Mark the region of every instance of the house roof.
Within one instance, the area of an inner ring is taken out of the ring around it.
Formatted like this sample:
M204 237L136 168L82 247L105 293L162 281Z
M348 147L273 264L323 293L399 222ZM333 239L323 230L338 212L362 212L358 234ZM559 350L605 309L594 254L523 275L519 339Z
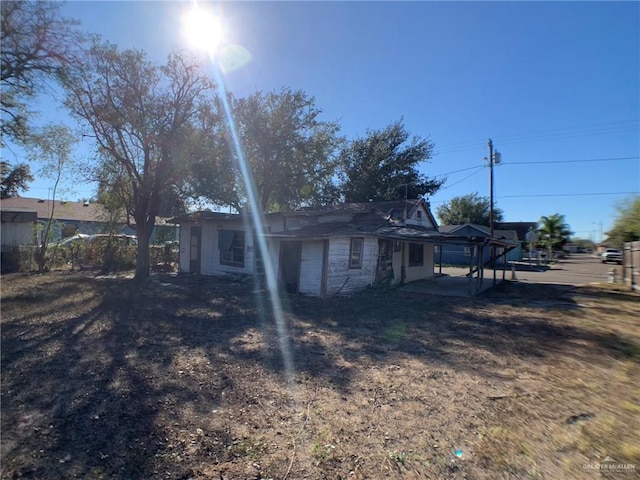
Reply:
M517 238L520 240L525 240L527 232L533 229L537 229L538 223L536 222L496 222L495 225L498 228L502 230L515 230L517 234Z
M293 217L298 216L314 216L347 213L353 213L358 224L363 225L372 223L376 226L389 221L396 223L404 221L405 210L410 217L421 205L427 213L432 224L437 227L437 222L433 216L427 203L422 199L410 199L379 202L357 202L337 204L320 207L304 207L293 211L281 212L266 214L265 217L270 218L281 216ZM186 223L208 221L229 220L241 218L249 212L230 214L205 210L182 215L169 220L172 223Z
M61 221L104 222L106 221L105 211L102 205L96 203L67 201L59 200L53 201L34 198L20 197L1 199L0 206L1 210L26 211L36 212L38 219L49 219L53 207L53 219ZM166 219L161 217L156 217L156 225L162 225L168 223Z
M490 235L490 228L487 226L470 223L459 225L443 225L439 226L439 231L443 233L450 233L452 234L466 227L470 227L487 237ZM518 242L518 235L515 230L501 229L494 229L494 238L507 240L514 242Z
M97 204L78 202L44 200L35 198L17 197L4 199L0 202L0 206L4 210L8 209L28 211L35 211L38 219L49 219L53 207L53 219L60 220L92 221L101 221L104 214L102 206Z
M372 202L354 202L337 204L314 208L310 207L301 208L292 212L285 212L289 215L312 215L331 212L363 212L378 213L394 221L400 222L404 220L405 212L407 213L407 217L411 217L417 208L422 206L427 213L432 224L437 227L437 221L430 211L429 204L423 199L403 199L399 200Z

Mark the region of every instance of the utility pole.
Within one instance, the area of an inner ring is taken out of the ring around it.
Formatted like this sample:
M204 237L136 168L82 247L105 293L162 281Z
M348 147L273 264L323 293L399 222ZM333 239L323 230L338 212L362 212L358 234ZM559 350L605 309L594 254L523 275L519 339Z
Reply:
M494 237L494 175L493 170L494 164L500 164L500 153L496 151L494 153L493 142L489 137L488 142L489 155L488 158L490 174L490 201L489 222L490 234L489 241L491 242ZM493 283L496 284L496 270L495 272L496 262L495 247L491 245L491 261L493 264L493 270L494 274Z
M493 186L494 182L493 167L494 162L493 151L493 144L491 139L489 137L488 142L489 156L488 158L490 174L490 210L489 214L490 232L490 239L493 239L494 235L494 203Z

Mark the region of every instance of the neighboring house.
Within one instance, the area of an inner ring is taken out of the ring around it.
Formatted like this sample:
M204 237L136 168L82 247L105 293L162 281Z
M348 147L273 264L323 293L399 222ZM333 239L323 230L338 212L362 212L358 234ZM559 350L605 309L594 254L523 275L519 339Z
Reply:
M436 262L446 265L462 265L466 266L477 261L475 257L479 253L470 246L460 245L443 245L436 248L435 256ZM496 253L498 256L496 264L503 264L506 258L506 262L519 261L522 259L522 254L519 241L515 230L494 230L494 238L508 244L512 248L504 255L500 256L504 251L499 248ZM490 235L490 229L486 226L468 223L461 225L442 225L438 228L440 232L464 237L488 239ZM486 245L483 249L482 255L485 262L489 261L490 257L490 247Z
M16 271L18 270L20 258L19 247L22 245L30 245L34 243L34 231L33 226L37 220L37 212L6 209L3 207L0 213L1 222L0 229L0 237L1 241L0 254L0 268L2 273Z
M424 200L350 203L315 210L307 208L291 212L262 215L262 233L257 232L250 214L229 214L206 211L197 212L170 220L180 224L180 272L208 275L247 275L263 282L265 264L271 266L279 285L285 291L323 297L354 292L375 285L391 285L432 278L434 274L434 245L443 242L454 242L472 245L483 243L484 239L475 240L439 233L435 219ZM258 242L263 240L267 251L266 259L261 257Z
M526 240L526 236L528 232L537 230L538 226L538 222L495 222L495 228L502 230L515 230L518 240L518 247L513 251L512 255L515 256L519 255L518 261L522 260L525 252L528 256L529 248L529 244Z
M53 209L52 241L55 242L78 233L89 234L102 233L107 229L108 217L102 206L95 203L83 202L57 201L21 197L3 199L0 203L0 210L5 211L18 211L35 213L36 220L31 222L31 232L32 237L28 244L40 244L43 227L49 220ZM168 240L176 240L176 226L167 224L166 219L156 218L156 235L164 237ZM136 231L133 227L125 225L123 220L117 233L133 235ZM41 227L34 228L37 224Z

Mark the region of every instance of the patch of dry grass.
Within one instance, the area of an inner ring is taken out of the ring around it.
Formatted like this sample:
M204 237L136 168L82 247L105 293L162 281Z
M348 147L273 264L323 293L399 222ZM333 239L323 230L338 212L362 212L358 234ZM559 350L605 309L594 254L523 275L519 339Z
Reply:
M285 376L277 332L267 297L241 290L246 287L209 279L164 276L145 282L76 273L2 277L2 477L63 478L364 478L586 478L599 475L583 468L610 456L618 462L640 465L640 401L637 380L640 376L640 297L598 286L571 290L510 284L475 299L407 298L396 292L369 292L349 298L322 300L292 296L282 296L294 368L292 377Z

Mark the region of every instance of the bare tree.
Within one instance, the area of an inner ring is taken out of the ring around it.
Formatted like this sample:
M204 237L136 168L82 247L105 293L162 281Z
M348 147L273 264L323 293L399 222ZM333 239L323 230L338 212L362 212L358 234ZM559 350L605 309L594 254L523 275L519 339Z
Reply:
M51 178L53 182L51 201L51 209L42 234L42 238L35 255L38 266L38 271L42 273L47 269L47 252L51 237L53 220L55 212L55 203L58 187L64 171L71 161L72 150L76 140L67 127L62 125L49 125L36 132L32 132L29 136L28 144L31 158L35 161L41 162L42 166L39 172L41 176Z
M65 67L73 62L83 38L75 27L76 21L62 18L59 14L61 3L48 1L10 1L2 1L0 32L1 36L0 63L0 76L2 92L0 99L2 118L0 133L0 144L4 144L3 139L5 135L19 141L24 141L28 133L28 121L30 114L27 107L27 101L44 90L50 80L58 80L64 77Z
M76 116L88 124L97 143L99 164L92 167L98 178L118 182L117 188L130 199L127 212L133 218L138 239L136 263L136 279L149 275L149 247L150 239L161 204L163 192L178 183L183 172L179 165L184 151L184 132L198 108L203 96L213 85L195 64L176 54L171 54L165 66L158 66L148 61L143 52L134 50L119 50L116 46L96 40L79 65L77 74L69 76L66 86L68 91L66 104Z

